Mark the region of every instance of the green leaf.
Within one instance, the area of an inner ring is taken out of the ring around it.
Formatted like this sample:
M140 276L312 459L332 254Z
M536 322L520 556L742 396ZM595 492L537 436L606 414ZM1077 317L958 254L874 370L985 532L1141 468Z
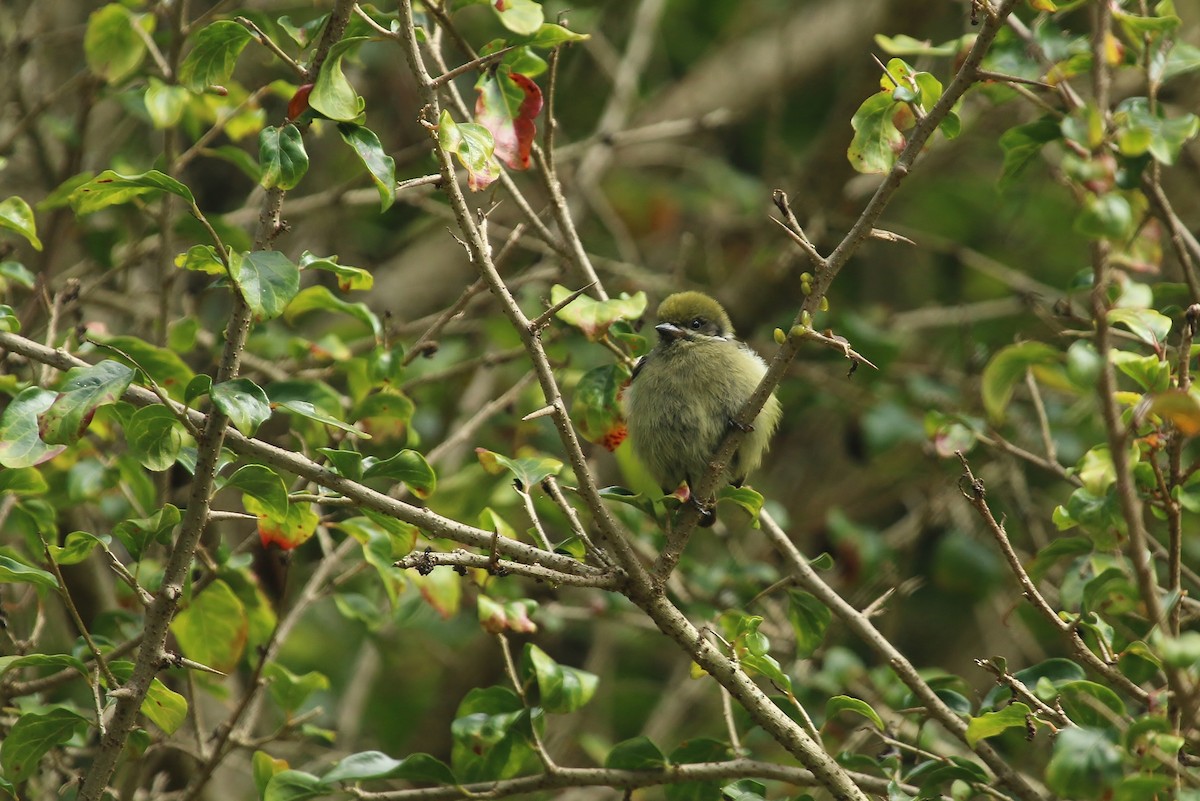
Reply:
M1025 371L1032 367L1058 363L1060 356L1059 352L1048 345L1038 342L1026 342L1004 347L994 355L983 371L981 386L983 402L989 416L994 420L1002 420L1016 383L1024 380Z
M144 195L166 192L181 197L191 205L195 204L194 196L185 185L157 170L131 175L124 175L111 170L107 170L78 187L68 196L68 200L77 215L86 215L114 205L127 203Z
M978 717L972 717L968 722L966 733L967 744L972 748L981 740L998 735L1011 728L1018 727L1025 727L1031 713L1030 707L1023 703L1013 703L995 712L987 712Z
M540 707L551 713L564 713L576 711L591 700L598 685L598 677L592 673L559 664L534 644L527 642L524 654L524 662L527 671L531 671L536 679Z
M352 148L369 172L379 192L381 201L381 212L387 211L394 202L396 184L394 159L386 154L378 137L374 132L364 126L340 123L337 128L343 140Z
M438 137L439 145L443 150L456 156L468 174L468 186L473 192L484 189L497 179L501 168L495 156L495 143L491 133L486 127L477 123L455 123L447 110L443 108L438 124Z
M274 251L253 251L231 257L230 276L258 321L266 321L279 316L297 296L299 289L299 268L281 253Z
M131 452L145 468L157 472L166 470L174 464L182 447L184 430L182 425L166 407L159 405L142 407L134 412L126 428L127 440Z
M332 789L322 780L311 774L294 770L284 770L273 775L267 783L263 796L263 801L306 801L329 793Z
M0 260L0 287L3 287L4 282L10 282L31 290L36 284L36 276L21 263L10 260ZM9 312L11 314L11 307L4 306ZM5 316L0 313L0 317Z
M622 364L609 364L594 368L585 373L576 385L573 395L570 416L586 440L603 446L611 452L623 442L627 435L627 428L618 400L618 396L622 388L630 379L630 371Z
M72 368L67 372L58 394L51 405L40 417L40 429L42 437L48 444L71 444L78 440L87 429L97 408L113 403L121 398L132 382L135 372L130 368L113 360L105 360L93 366Z
M1038 552L1034 560L1027 565L1027 571L1030 577L1036 582L1040 581L1052 567L1064 558L1083 555L1091 552L1093 548L1092 541L1085 537L1058 537Z
M603 337L614 323L621 321L634 321L642 317L646 310L647 300L645 293L640 291L632 296L623 293L620 297L604 301L599 301L582 294L556 313L557 317L570 325L579 328L589 340L596 341ZM557 284L551 288L551 306L556 305L573 293L565 287Z
M213 385L209 394L215 406L229 417L234 426L246 436L253 436L261 424L271 417L271 410L266 393L249 379L239 378Z
M405 449L384 460L379 460L369 457L362 461L364 480L376 477L384 477L394 481L404 482L415 495L421 498L428 498L436 488L436 475L422 454L410 449Z
M62 546L53 545L48 546L52 559L59 565L73 565L84 561L97 546L107 549L112 537L106 534L98 536L84 531L73 531L66 536Z
M1160 9L1157 16L1140 16L1119 10L1114 8L1113 17L1122 26L1132 39L1140 39L1146 36L1169 33L1179 27L1182 21L1179 17L1173 14L1163 14Z
M230 489L237 489L255 499L266 513L274 518L281 519L286 518L288 506L287 488L282 478L272 469L263 465L251 464L241 467L231 475L221 488Z
M260 134L259 141L260 154L259 159L261 170L260 185L267 189L275 187L286 190L294 188L307 172L309 161L301 134L296 126L290 123L278 128L271 126L264 128Z
M1050 658L1017 672L1013 675L1026 686L1032 688L1045 681L1052 687L1056 687L1067 682L1083 679L1085 675L1083 668L1073 661L1063 658ZM1011 698L1011 690L998 684L990 690L981 704L982 709L993 709Z
M764 501L763 497L759 492L748 486L736 487L727 485L719 489L717 493L717 502L730 503L743 510L756 525Z
M26 668L41 668L50 667L58 670L70 668L75 670L85 677L89 674L89 668L78 658L69 654L61 653L59 654L30 654L26 656L19 656L13 655L0 657L0 675L11 670Z
M25 583L56 589L59 585L55 576L51 573L23 563L8 556L0 555L0 584Z
M1161 80L1165 82L1181 75L1193 72L1200 68L1200 48L1182 41L1175 41L1166 56L1165 61L1161 62L1161 67L1153 66L1152 70L1161 69Z
M1126 720L1127 712L1123 703L1114 691L1101 684L1086 680L1078 680L1062 684L1059 688L1059 702L1070 719L1077 724L1085 727L1116 730L1117 723Z
M1150 393L1165 392L1169 387L1171 375L1170 363L1154 355L1144 356L1126 351L1113 350L1111 356L1114 365L1123 373L1133 379L1143 391Z
M222 672L229 672L236 666L244 650L248 634L248 621L244 605L225 582L218 579L205 588L172 622L170 628L185 656Z
M144 101L147 112L156 129L164 129L176 126L182 117L190 97L188 92L184 87L167 84L154 77L150 77L144 97Z
M229 20L220 20L210 24L196 34L193 47L181 64L179 70L179 83L195 92L203 92L210 86L224 86L231 77L239 55L253 37L250 31L239 23Z
M941 786L954 782L963 782L980 785L989 783L989 776L982 766L962 757L953 756L944 762L931 760L920 765L905 777L910 782L917 783L921 791L919 798L938 798L938 790Z
M848 159L855 170L862 173L873 174L887 173L892 169L905 142L905 138L892 122L897 105L890 91L880 91L863 102L852 118L851 123L855 133L847 152Z
M342 61L348 52L367 40L367 37L351 37L340 40L332 46L326 59L323 63L309 98L309 105L328 119L345 122L355 121L363 111L364 103L343 74Z
M305 288L297 294L285 310L285 319L292 324L297 318L310 311L323 310L344 313L364 323L371 331L377 340L382 339L383 329L379 319L366 304L348 302L334 296L328 288L322 285L316 285Z
M147 50L145 41L134 26L140 26L146 34L154 30L154 17L148 14L135 16L130 10L118 3L110 3L91 13L84 36L84 52L89 68L110 83L117 83L134 72L143 61Z
M354 410L352 416L364 430L386 442L392 440L407 444L408 440L408 428L416 408L411 399L399 392L387 389L367 396Z
M542 49L551 49L565 43L583 41L589 39L591 35L578 33L570 30L560 25L552 23L543 23L538 28L524 43L525 45Z
M787 593L789 598L788 617L795 633L797 658L806 658L811 656L822 643L827 629L832 619L832 611L809 592L798 590L792 590Z
M126 548L135 561L140 561L144 551L152 542L166 544L174 527L181 522L180 510L172 504L166 504L153 515L147 518L131 519L119 522L113 529L113 534Z
M291 400L274 403L275 408L310 419L336 428L354 436L365 439L371 439L370 435L341 420L324 413L310 402L297 400Z
M343 292L348 292L352 290L368 290L373 287L374 279L370 272L361 268L340 264L337 256L319 257L306 250L301 254L299 265L301 270L314 269L330 272L337 276L338 288Z
M446 786L458 784L455 776L445 764L430 755L421 753L410 754L401 760L395 760L378 751L369 751L349 755L338 762L322 779L325 783L358 781L371 779L396 778L414 782Z
M269 683L268 689L272 698L280 708L290 713L297 712L313 693L327 690L331 686L328 677L318 671L312 671L302 675L296 675L277 662L270 662L265 667L263 673Z
M530 742L533 722L532 714L512 691L501 687L471 689L460 705L450 729L453 741L451 767L458 778L466 783L510 778L538 771L542 766Z
M639 736L618 743L611 749L605 760L604 767L610 770L641 771L663 770L668 764L665 754L646 736Z
M25 712L19 715L4 739L0 755L0 762L5 778L14 783L22 783L35 775L41 758L51 749L67 742L87 723L87 719L70 709L58 706L45 713Z
M897 56L909 56L916 55L942 57L955 55L963 44L962 40L954 40L935 46L928 40L919 40L907 35L886 36L881 34L876 34L874 38L875 43L887 54Z
M42 440L39 430L39 418L54 402L58 395L53 391L31 386L18 393L0 415L0 465L9 468L18 468L35 466L55 457L66 449L65 445L50 446Z
M1172 319L1152 309L1115 308L1108 311L1106 316L1110 325L1123 325L1142 341L1154 347L1161 346L1166 340L1172 326Z
M691 764L705 762L722 762L731 758L733 753L728 744L711 738L693 737L685 741L669 755L670 764ZM721 789L720 781L710 781L677 783L667 784L663 789L664 795L667 801L719 801Z
M1046 143L1060 139L1062 135L1058 122L1051 115L1046 115L1033 122L1011 128L1001 135L1000 142L1004 157L1002 173L998 181L999 187L1002 191L1010 188L1029 165L1041 152Z
M843 695L838 695L830 698L826 703L825 712L826 721L843 711L853 712L866 718L876 725L880 731L884 731L886 727L878 713L868 704L860 699Z
M205 148L204 155L219 159L233 165L255 183L259 182L261 175L261 168L255 156L234 145L224 145L213 148Z
M291 550L307 541L314 533L319 519L309 503L289 503L286 515L281 518L272 516L253 496L243 495L243 504L247 512L260 517L258 528L261 541L264 547L273 542L284 550Z
M114 360L139 370L146 376L151 379L171 397L177 400L182 400L187 386L195 377L193 372L177 353L168 349L152 345L142 339L132 336L105 336L95 335L95 339L111 348Z
M175 257L174 265L186 270L202 272L207 274L223 276L227 274L226 267L220 258L216 249L210 245L193 245L187 252Z
M370 779L388 778L391 771L402 765L402 761L394 759L378 751L369 751L352 754L338 761L335 766L321 778L327 785L337 781L349 782Z
M36 225L33 211L26 201L16 195L0 201L0 229L5 229L13 231L24 237L36 250L41 251L43 246L36 232Z
M482 448L476 448L477 457L486 471L494 475L498 475L508 470L525 491L541 483L544 479L561 471L563 463L551 457L525 457L513 459Z
M9 493L15 496L33 496L45 494L49 489L49 485L39 470L32 467L22 467L0 471L0 498L5 493Z
M544 12L542 6L534 0L496 0L494 4L490 4L497 13L500 21L504 27L518 35L534 35L539 31L544 21Z
M317 448L318 452L325 456L337 474L355 481L360 481L362 477L362 467L363 455L355 451L326 448Z
M1074 222L1074 230L1090 238L1120 241L1128 238L1133 232L1135 221L1132 207L1128 199L1116 192L1108 192L1098 195L1089 193L1085 199L1082 207Z
M182 695L171 690L158 678L153 678L140 709L141 713L168 735L175 733L186 719L188 707L187 700ZM109 662L110 669L116 679L123 684L129 681L133 673L133 663L128 661Z
M1054 742L1053 752L1045 772L1046 785L1056 794L1074 799L1097 799L1103 797L1123 775L1121 755L1115 745L1100 731L1071 726L1061 731Z

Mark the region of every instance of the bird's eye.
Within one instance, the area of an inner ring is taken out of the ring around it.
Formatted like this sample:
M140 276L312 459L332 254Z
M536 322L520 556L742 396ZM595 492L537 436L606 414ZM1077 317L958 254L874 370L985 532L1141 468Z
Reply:
M693 318L689 326L694 330L698 330L702 327L704 323L703 318Z

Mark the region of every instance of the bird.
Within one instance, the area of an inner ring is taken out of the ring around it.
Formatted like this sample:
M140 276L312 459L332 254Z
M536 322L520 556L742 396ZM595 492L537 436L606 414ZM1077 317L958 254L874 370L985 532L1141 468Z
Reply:
M708 469L709 462L742 408L768 369L762 358L736 338L729 316L717 300L699 291L684 291L667 296L657 309L657 343L636 364L624 397L628 431L634 452L664 493L673 493L686 481L690 492ZM759 466L781 416L781 406L772 393L718 479L740 487L749 473ZM701 522L710 526L713 518L710 510ZM693 502L706 512L702 499L692 496Z

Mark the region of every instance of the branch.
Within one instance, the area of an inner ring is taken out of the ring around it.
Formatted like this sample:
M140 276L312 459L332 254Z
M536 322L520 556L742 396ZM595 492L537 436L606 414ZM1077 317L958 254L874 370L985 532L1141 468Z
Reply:
M1025 597L1048 623L1067 639L1072 650L1082 663L1104 678L1110 685L1119 687L1143 704L1150 704L1150 695L1131 681L1113 666L1100 659L1084 642L1076 626L1060 618L1056 610L1047 602L1025 570L1013 548L1002 523L996 521L986 502L983 482L975 477L965 456L960 450L957 454L965 472L960 479L959 486L961 492L975 510L999 546L1012 572L1021 586Z
M595 576L580 576L535 565L530 565L503 559L492 560L488 555L458 550L448 553L440 553L428 551L410 554L394 563L395 568L415 570L422 575L426 575L436 568L441 566L482 569L495 576L520 575L556 585L586 587L617 591L621 591L626 579L622 574L611 574Z
M819 782L811 771L800 768L747 759L736 759L723 762L673 764L667 769L646 771L629 771L600 768L578 768L558 767L554 773L497 781L454 786L373 792L347 787L351 794L364 801L452 801L456 799L495 799L550 790L578 787L596 787L633 789L691 782L729 780L740 778L770 779L801 787L817 786ZM884 795L889 792L890 779L853 772L853 779L871 792ZM911 794L919 792L915 786L899 784L900 789Z
M494 532L478 529L441 516L427 509L410 505L348 479L299 454L244 435L232 428L226 432L225 446L242 456L268 464L351 498L366 507L417 526L434 536L448 538L472 547L490 548L495 537ZM599 575L605 572L563 555L545 551L502 536L498 542L500 552L515 560L582 575ZM62 350L54 350L16 334L0 331L0 346L40 363L63 370L90 364ZM133 385L124 394L124 399L139 406L158 404L160 399L147 389ZM205 428L208 418L203 414L176 404L176 411L185 410L193 424Z
M870 621L824 582L768 512L764 510L760 515L763 531L784 561L785 569L793 575L800 587L811 593L890 666L893 671L921 702L932 717L954 736L966 744L967 723L942 700L921 677L917 670ZM981 740L971 748L995 774L1001 783L1023 801L1046 801L1041 793L1010 765L1007 758L997 752L985 741Z

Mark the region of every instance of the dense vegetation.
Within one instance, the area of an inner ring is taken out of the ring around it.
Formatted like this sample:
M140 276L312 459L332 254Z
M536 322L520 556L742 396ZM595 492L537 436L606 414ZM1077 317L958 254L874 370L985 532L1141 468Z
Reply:
M1200 75L1196 4L1134 0L487 2L124 2L102 5L15 0L0 13L0 360L0 794L17 799L438 799L630 792L674 800L789 798L1200 799L1200 635L1195 631L1200 395L1192 388L1200 305L1195 97ZM683 287L712 292L772 369L738 420L750 421L774 388L785 414L766 464L743 489L714 485L743 432L735 425L693 495L716 499L717 526L697 529L698 507L661 494L629 451L618 395L651 339L654 304Z

